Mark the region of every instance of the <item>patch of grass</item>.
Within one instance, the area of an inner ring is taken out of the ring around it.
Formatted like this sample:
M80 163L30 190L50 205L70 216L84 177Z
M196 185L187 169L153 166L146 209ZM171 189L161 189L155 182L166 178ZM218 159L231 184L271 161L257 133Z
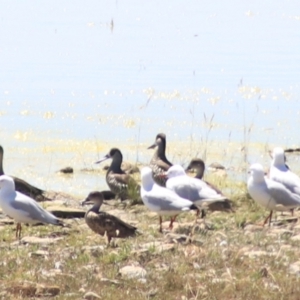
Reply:
M255 204L248 196L245 184L233 182L226 178L216 182L221 189L226 188L229 197L234 203L235 213L215 212L208 212L205 220L208 225L212 224L211 228L195 231L190 243L171 240L158 232L158 217L141 205L128 208L119 208L107 206L107 210L113 209L115 214L119 209L120 215L126 211L126 221L133 221L143 234L126 240L116 239L116 247L106 245L106 239L94 233L84 224L84 220L73 221L71 228L58 229L52 226L23 227L24 236L50 237L53 231L65 231L61 239L52 244L24 244L15 242L14 225L5 225L1 231L2 241L0 245L0 299L21 299L25 298L22 284L37 284L52 288L59 288L59 293L52 299L81 299L86 292L93 291L104 299L138 299L293 299L298 299L300 288L298 275L290 274L290 265L299 260L299 241L293 240L292 236L300 234L300 227L296 224L285 223L279 227L268 227L250 226L248 224L262 222L268 212ZM195 213L182 213L176 220L182 227L173 229L173 233L189 233L190 224L195 221ZM122 277L119 273L121 268L128 265L143 267L147 273L142 279ZM160 247L153 243L176 243L173 249L160 252ZM46 298L46 292L39 295L34 292L32 297ZM147 242L146 251L140 251ZM202 221L198 220L198 228L202 226ZM29 287L27 291L32 292L34 287ZM214 176L209 177L213 183Z

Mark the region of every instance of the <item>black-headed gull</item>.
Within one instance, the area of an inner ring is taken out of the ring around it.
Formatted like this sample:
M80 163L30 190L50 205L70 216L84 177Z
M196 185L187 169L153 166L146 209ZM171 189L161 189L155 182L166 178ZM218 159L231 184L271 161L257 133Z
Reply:
M269 226L270 226L273 210L280 211L284 211L292 209L296 207L300 206L300 196L295 193L293 193L282 184L271 179L265 177L265 174L262 165L256 163L250 166L250 176L247 185L250 196L259 204L264 207L270 210L270 214L268 216L265 220L263 224L264 226L269 219Z
M293 193L295 193L300 196L300 177L291 171L290 171L286 164L285 154L283 149L279 147L277 147L273 149L272 156L272 160L270 169L269 174L269 178L277 182L281 183L288 189Z
M0 178L0 205L4 213L15 220L17 223L16 237L19 238L21 237L21 229L22 231L21 223L27 223L31 224L42 223L64 226L63 222L58 219L53 215L49 212L44 209L33 199L19 192L15 192L15 185L14 180L10 177L6 175L2 175Z
M202 207L218 201L228 201L226 196L220 194L203 181L197 178L193 178L187 175L184 170L182 166L178 165L174 165L164 174L168 179L166 183L166 187L174 192L181 197L187 199L191 201L200 209ZM198 213L199 215L199 209Z
M174 220L178 214L192 210L197 210L197 207L190 201L182 198L172 191L166 188L160 186L155 183L152 176L152 171L150 167L144 167L141 171L141 179L142 183L141 188L141 194L142 200L146 207L152 211L156 212L159 215L160 227L159 231L162 232L162 216L165 215L171 217L169 228L172 229Z

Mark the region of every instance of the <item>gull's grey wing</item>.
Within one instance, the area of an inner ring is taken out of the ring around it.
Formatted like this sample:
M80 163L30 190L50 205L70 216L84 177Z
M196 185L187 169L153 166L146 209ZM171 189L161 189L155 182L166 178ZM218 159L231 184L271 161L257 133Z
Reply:
M173 192L166 189L165 190L158 194L158 193L153 194L149 193L150 194L146 195L148 202L150 205L159 208L159 210L166 211L178 210L179 211L185 208L189 208L193 203L191 201L181 198L178 196Z
M227 198L219 194L213 189L204 182L198 179L187 177L189 176L179 176L169 179L167 182L167 187L177 193L181 197L193 201L209 199L217 199L219 200Z
M11 205L14 209L23 211L30 219L44 223L48 223L57 224L58 219L50 213L45 210L37 203L32 199L26 196L19 193L17 193L17 196L15 200L16 201L12 201Z
M300 196L294 193L293 193L283 185L279 183L270 180L266 180L266 182L270 196L273 198L277 205L281 205L287 207L293 207L300 206Z

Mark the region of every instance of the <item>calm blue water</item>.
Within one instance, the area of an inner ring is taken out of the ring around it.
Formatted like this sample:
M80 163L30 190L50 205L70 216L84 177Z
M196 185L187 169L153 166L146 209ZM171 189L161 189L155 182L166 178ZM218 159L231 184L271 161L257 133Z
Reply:
M57 141L64 140L80 141L93 140L110 143L135 145L139 142L151 145L157 132L166 132L169 141L187 141L191 138L201 142L208 135L210 140L261 143L286 147L299 146L300 108L300 13L298 1L187 1L174 1L167 3L160 1L143 2L137 1L2 1L0 15L0 143L12 153L21 147L32 150L45 145L55 147ZM21 172L10 157L8 168L16 172ZM33 169L35 165L23 161L22 166ZM49 157L43 158L47 160L45 168L50 169Z

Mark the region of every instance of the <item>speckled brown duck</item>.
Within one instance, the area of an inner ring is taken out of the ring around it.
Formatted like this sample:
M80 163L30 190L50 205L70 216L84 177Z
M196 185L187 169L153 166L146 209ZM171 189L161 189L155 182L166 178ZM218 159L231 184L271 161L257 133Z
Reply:
M126 200L128 197L128 187L129 185L138 190L140 187L130 175L125 173L121 168L123 157L121 151L117 148L112 148L107 155L106 155L95 163L100 163L106 160L111 158L112 160L111 164L107 171L106 176L106 181L111 191L118 196L122 200Z
M85 220L87 224L91 229L93 231L103 236L107 236L108 244L109 244L112 238L124 238L136 236L138 233L137 228L131 225L112 215L99 210L103 202L103 196L101 192L95 191L90 193L87 197L82 203L82 205L92 204L94 206L86 212L85 216Z
M160 133L156 135L155 143L149 147L147 148L149 149L153 149L157 147L152 158L150 162L150 168L152 169L154 182L155 181L158 185L165 187L166 185L166 178L160 175L165 173L172 165L172 163L168 161L165 154L166 148L166 136L164 133Z
M45 191L36 187L21 179L13 176L10 176L14 179L15 185L15 189L20 192L36 200L37 201L44 201L51 200L44 195ZM3 164L4 151L2 146L0 144L0 175L4 175Z
M195 178L202 180L207 184L219 194L224 196L224 195L221 190L212 184L204 180L203 179L204 174L205 170L205 164L203 160L199 158L193 158L190 163L186 169L186 171L188 171L195 170L196 172ZM215 202L208 205L209 210L214 211L221 211L232 212L234 211L232 207L232 201L228 199L224 200L226 201Z

